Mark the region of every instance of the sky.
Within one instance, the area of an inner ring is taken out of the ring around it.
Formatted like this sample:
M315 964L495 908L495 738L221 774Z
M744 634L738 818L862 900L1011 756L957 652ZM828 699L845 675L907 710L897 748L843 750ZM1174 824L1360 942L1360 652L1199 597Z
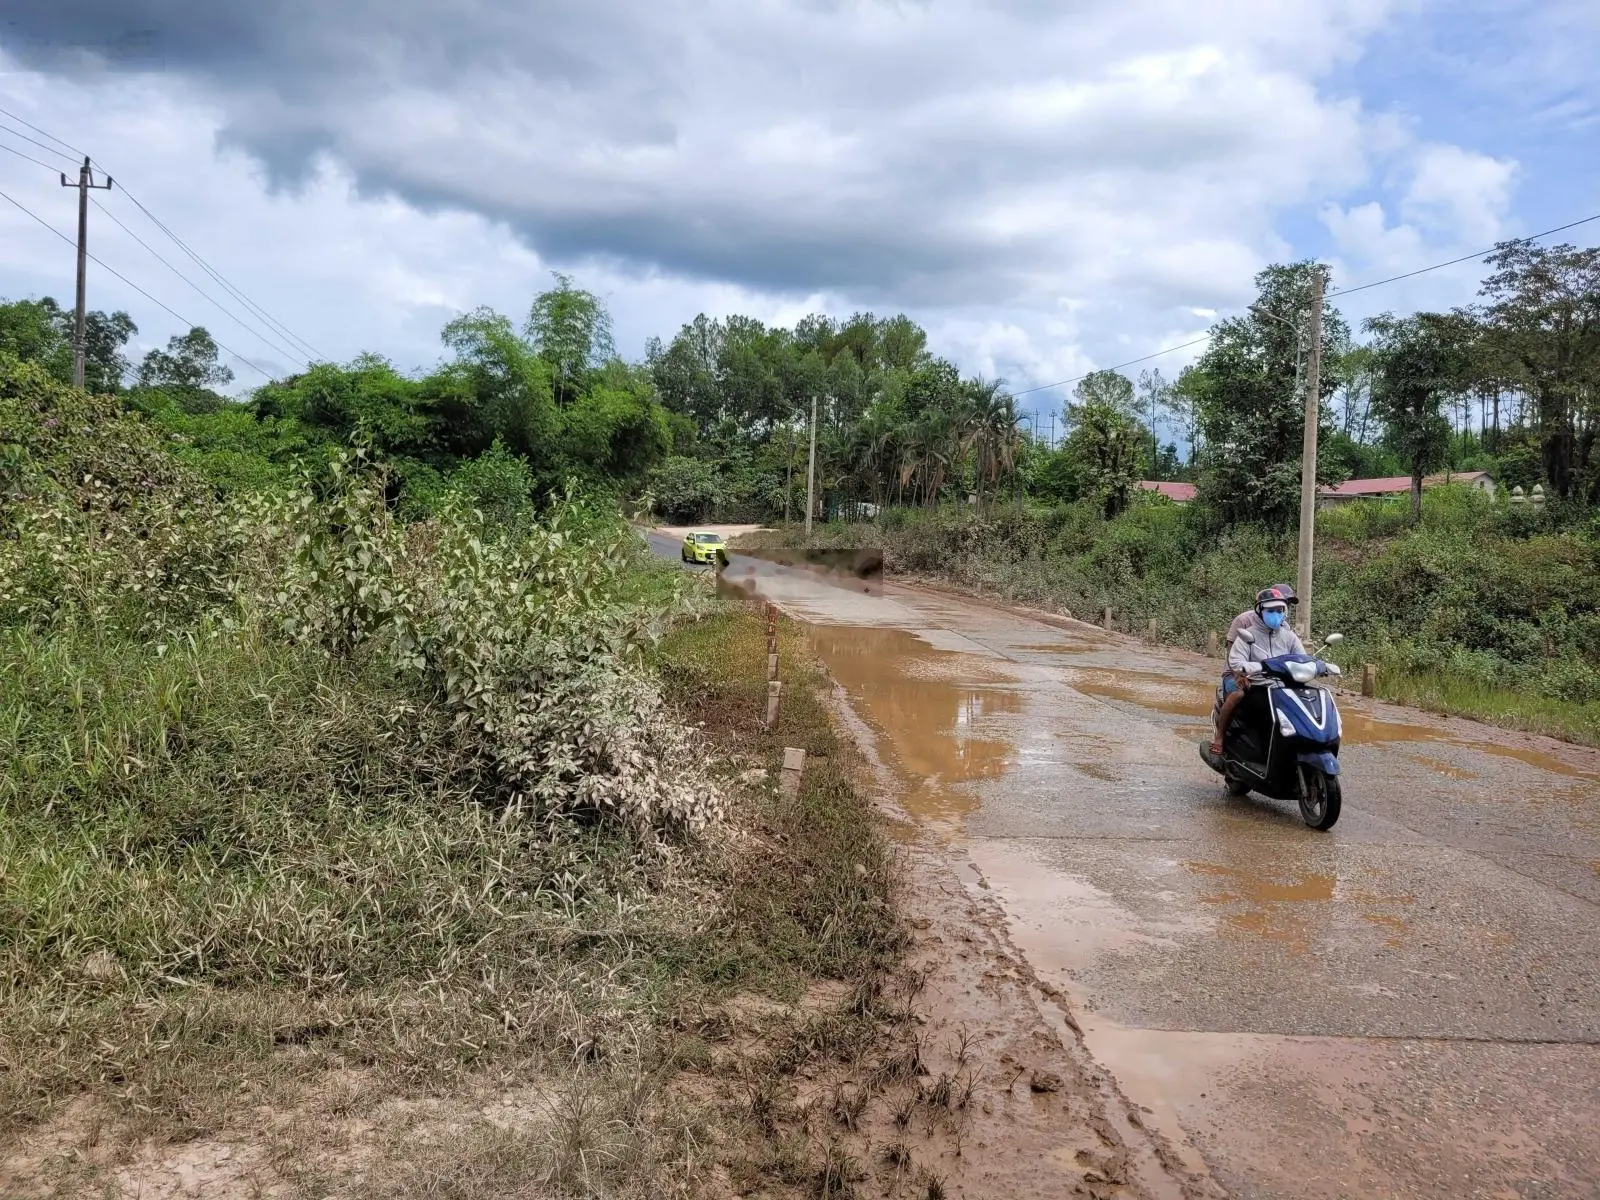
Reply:
M256 0L246 5L203 0L0 0L0 162L0 190L65 235L73 233L75 193L60 187L63 143L93 156L116 181L90 211L91 251L154 300L91 263L90 306L126 309L140 326L136 354L199 322L220 340L243 388L319 359L379 352L406 370L433 366L446 320L484 303L520 317L557 270L604 297L614 316L618 349L633 359L701 312L791 323L806 313L908 312L928 329L933 350L1018 392L1177 346L1250 303L1254 275L1269 263L1315 257L1329 264L1335 289L1396 275L1600 212L1600 5L1591 0L1066 0L517 0ZM73 296L73 249L12 204L0 200L0 297ZM1483 269L1474 262L1332 301L1349 317L1471 303ZM270 328L170 241L150 213L280 327ZM1043 423L1068 388L1024 392ZM1175 376L1195 347L1145 363ZM1565 237L1600 244L1600 221Z

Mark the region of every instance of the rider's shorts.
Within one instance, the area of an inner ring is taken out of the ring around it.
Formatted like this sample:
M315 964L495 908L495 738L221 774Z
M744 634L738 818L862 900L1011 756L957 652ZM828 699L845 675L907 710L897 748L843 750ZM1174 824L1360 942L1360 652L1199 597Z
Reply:
M1224 674L1222 678L1222 695L1227 696L1239 690L1239 684L1233 672L1229 671Z

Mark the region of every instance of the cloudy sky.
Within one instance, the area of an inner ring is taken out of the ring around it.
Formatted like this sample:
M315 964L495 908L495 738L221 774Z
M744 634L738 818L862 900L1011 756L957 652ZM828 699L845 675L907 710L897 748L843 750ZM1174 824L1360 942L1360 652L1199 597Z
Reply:
M607 298L626 355L705 310L789 323L805 312L910 311L961 366L1025 389L1189 341L1251 298L1251 276L1270 261L1316 256L1333 265L1335 287L1383 278L1600 211L1600 4L1588 0L964 0L276 0L3 0L0 12L1 146L63 167L27 122L94 156L119 182L91 213L92 251L187 320L205 324L234 352L272 374L294 367L293 345L246 328L161 265L113 216L240 316L250 316L149 222L134 197L240 290L326 358L377 350L408 369L434 363L443 321L479 303L520 314L556 268ZM0 201L0 296L72 296L72 249L15 207ZM1480 272L1474 263L1349 298L1346 315L1468 302ZM74 197L40 164L0 151L0 190L70 234ZM161 344L181 322L94 266L92 305L126 308L141 326L140 346ZM1026 403L1047 412L1056 393L1040 392ZM1600 241L1600 223L1569 236ZM261 377L236 360L241 385ZM1172 374L1189 351L1160 360Z

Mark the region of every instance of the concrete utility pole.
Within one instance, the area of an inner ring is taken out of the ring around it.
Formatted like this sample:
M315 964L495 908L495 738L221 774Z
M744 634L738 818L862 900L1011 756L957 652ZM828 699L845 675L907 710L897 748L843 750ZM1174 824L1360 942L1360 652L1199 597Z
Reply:
M90 158L85 157L81 167L78 182L70 182L64 173L60 174L61 186L77 188L80 192L78 230L73 385L80 388L84 387L86 350L86 285L88 206L90 190L111 190L114 181L108 176L104 184L94 184Z
M1316 501L1317 453L1320 410L1320 366L1325 277L1322 266L1313 267L1309 319L1309 342L1306 386L1298 560L1298 622L1300 635L1309 642L1311 634L1314 556L1314 532Z
M808 536L811 534L813 521L816 447L817 407L817 399L814 394L811 405L810 438L807 485L807 506L805 524L805 531Z

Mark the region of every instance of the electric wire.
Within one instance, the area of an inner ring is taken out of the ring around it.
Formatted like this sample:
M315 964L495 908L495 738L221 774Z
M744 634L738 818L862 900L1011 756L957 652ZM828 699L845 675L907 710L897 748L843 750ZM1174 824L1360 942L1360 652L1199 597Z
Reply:
M245 307L278 336L299 349L288 357L299 358L302 354L314 359L328 359L325 355L274 317L216 270L130 192L124 184L119 184L119 190L163 233L236 300ZM85 152L1 106L0 114L81 157L91 157ZM47 151L68 158L62 152L17 132L16 135ZM105 165L91 159L94 165L106 170Z
M60 168L33 157L26 153L0 142L0 150L4 150L28 161L45 168L53 173L60 174Z
M115 224L137 242L170 271L201 296L274 352L285 356L292 361L302 357L296 350L287 349L264 334L213 297L174 266L108 209L97 199L91 198L92 202Z
M0 130L31 144L40 149L64 159L74 167L79 167L81 163L59 150L0 123Z
M91 253L86 252L85 257L159 307L184 325L192 329L195 324ZM77 244L73 239L62 233L26 206L0 189L0 199L4 199L63 241L76 250ZM270 381L273 377L265 370L237 351L218 340L217 346Z

